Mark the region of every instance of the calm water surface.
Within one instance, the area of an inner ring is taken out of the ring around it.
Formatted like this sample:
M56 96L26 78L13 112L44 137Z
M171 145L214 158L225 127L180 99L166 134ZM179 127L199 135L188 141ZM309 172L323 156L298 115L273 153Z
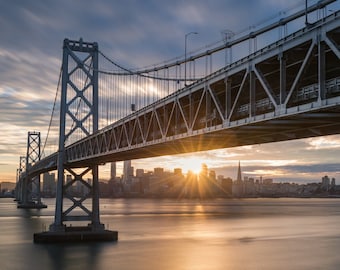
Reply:
M0 199L0 269L6 270L45 269L97 269L138 269L145 270L160 269L164 270L185 269L241 269L340 269L340 199L255 199L196 201L182 200L122 199L109 199L101 200L101 220L109 230L119 230L119 241L115 243L52 245L40 245L32 243L33 233L42 231L53 222L54 208L54 199L44 199L49 209L35 210L18 209L12 199Z

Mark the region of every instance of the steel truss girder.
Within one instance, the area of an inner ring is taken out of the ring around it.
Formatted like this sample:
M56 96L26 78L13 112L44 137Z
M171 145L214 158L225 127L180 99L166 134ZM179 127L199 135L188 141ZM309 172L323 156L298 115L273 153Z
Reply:
M317 23L312 27L301 30L233 64L228 68L215 73L203 81L170 96L167 100L163 100L133 114L100 131L96 134L78 142L67 148L67 159L71 164L91 159L105 160L102 156L112 156L116 153L122 153L136 149L147 149L148 145L153 145L187 137L191 138L215 130L223 130L257 122L259 118L264 121L272 117L284 117L292 111L296 111L310 103L321 105L328 101L319 95L315 98L297 101L297 97L304 88L310 87L308 77L312 77L311 83L312 87L328 83L317 81L320 79L317 73L309 72L310 64L320 62L320 57L317 52L320 44L325 44L326 49L320 52L327 56L333 53L338 56L338 45L328 34L339 27L339 13L336 18L328 18ZM330 73L327 78L338 82L339 78ZM334 69L337 65L334 59L329 68ZM271 70L266 67L268 60L273 67ZM226 81L230 81L231 85L228 91ZM280 64L281 59L285 59L285 65ZM280 80L287 80L287 84ZM335 87L340 87L337 82ZM229 96L230 100L225 101ZM331 41L332 46L328 46ZM284 85L286 89L281 89Z

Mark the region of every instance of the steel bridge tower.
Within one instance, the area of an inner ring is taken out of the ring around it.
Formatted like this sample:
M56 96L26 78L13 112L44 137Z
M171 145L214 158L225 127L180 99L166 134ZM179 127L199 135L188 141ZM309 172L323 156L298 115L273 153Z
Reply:
M27 149L26 156L23 160L22 156L20 159L20 165L19 174L23 166L26 170L26 174L22 177L21 182L20 191L20 198L18 208L32 208L37 209L44 208L48 207L41 202L40 183L40 175L31 177L29 173L31 167L40 160L41 156L41 141L40 132L32 132L28 132L27 143Z
M17 170L17 182L15 190L15 201L18 201L16 202L21 203L23 198L23 181L21 178L21 173L25 171L26 169L26 157L24 156L20 156L19 161L19 167Z
M75 168L68 165L65 149L66 144L72 140L71 134L75 137L79 135L85 137L98 130L98 47L97 43L89 43L82 40L76 41L65 39L63 46L62 79L62 83L59 138L59 144L57 164L57 172L58 170L55 215L54 223L50 225L50 231L45 233L34 234L34 242L85 241L112 241L117 240L118 232L105 230L104 225L100 223L99 206L99 195L98 164L88 164ZM73 226L72 222L89 222L87 226ZM68 207L63 206L64 199L70 200L72 205ZM75 188L82 186L83 193L75 192ZM90 204L84 201L91 199ZM84 112L79 111L85 108ZM65 182L65 173L67 173Z

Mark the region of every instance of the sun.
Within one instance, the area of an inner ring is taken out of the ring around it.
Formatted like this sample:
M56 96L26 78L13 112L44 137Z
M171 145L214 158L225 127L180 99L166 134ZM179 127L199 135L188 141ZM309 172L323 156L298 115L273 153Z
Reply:
M180 166L185 174L186 173L189 171L190 171L196 174L199 174L201 170L202 165L204 162L200 157L190 156L184 156L186 157L181 157L178 161L179 168Z

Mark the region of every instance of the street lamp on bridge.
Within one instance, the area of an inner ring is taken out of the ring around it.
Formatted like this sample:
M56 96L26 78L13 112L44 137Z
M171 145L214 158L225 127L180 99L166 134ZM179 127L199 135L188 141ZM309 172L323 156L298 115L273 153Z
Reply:
M187 52L187 39L189 35L194 34L199 34L196 32L190 32L186 34L185 35L185 52L184 61L185 71L184 78L185 76L184 80L185 86L187 86L186 81L186 68Z

